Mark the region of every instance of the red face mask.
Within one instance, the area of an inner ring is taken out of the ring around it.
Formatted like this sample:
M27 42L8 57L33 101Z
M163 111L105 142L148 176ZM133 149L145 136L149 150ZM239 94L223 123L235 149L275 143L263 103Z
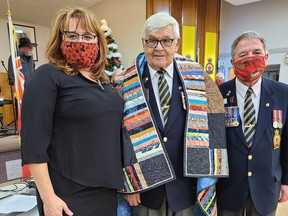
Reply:
M63 41L61 45L62 54L71 65L78 69L86 69L91 67L95 62L99 54L98 43L91 43L77 42L73 42Z
M251 56L238 60L240 61L235 62L233 59L232 64L234 66L235 74L238 79L244 82L252 82L255 80L256 80L264 73L266 66L265 60L267 56L266 55L264 56Z

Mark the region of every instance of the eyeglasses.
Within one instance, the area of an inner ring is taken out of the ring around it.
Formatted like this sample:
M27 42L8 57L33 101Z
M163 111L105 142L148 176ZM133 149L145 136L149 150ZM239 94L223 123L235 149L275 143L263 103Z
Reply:
M151 39L146 39L145 42L148 47L153 48L154 48L158 46L158 43L160 43L162 47L171 47L173 42L176 39L163 39L159 40Z
M72 42L76 42L80 40L80 37L82 37L82 41L84 42L91 43L96 42L94 43L98 42L93 40L97 37L99 36L97 35L95 35L87 33L81 35L75 32L65 31L64 34L66 38L66 40Z

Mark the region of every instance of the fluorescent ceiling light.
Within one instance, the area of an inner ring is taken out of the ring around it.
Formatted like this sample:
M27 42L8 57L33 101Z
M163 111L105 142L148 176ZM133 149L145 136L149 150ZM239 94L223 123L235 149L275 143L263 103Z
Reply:
M256 2L261 1L263 0L225 0L225 1L230 3L231 4L235 5L236 6L246 4Z
M20 33L24 33L24 31L22 30L16 30L15 28L15 32L19 34Z

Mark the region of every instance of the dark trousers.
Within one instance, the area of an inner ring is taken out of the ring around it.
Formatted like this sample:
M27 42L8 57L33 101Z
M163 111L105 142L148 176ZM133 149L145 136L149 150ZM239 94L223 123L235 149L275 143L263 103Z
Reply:
M244 206L241 210L237 212L233 212L223 209L219 207L218 206L217 216L275 216L276 212L276 210L273 212L266 215L262 215L258 213L253 203L250 195L249 195L247 200Z
M117 197L115 189L103 188L86 188L86 189L67 195L63 196L59 196L67 205L70 210L74 213L73 216L117 216ZM40 216L44 216L43 204L40 198L39 193L37 196L37 202L39 214ZM67 216L66 215L63 211L63 216Z
M191 216L195 213L194 212L195 205L194 205L191 207L178 212L174 212L170 209L166 199L165 199L160 209L158 210L150 209L142 205L141 204L136 207L132 207L133 216Z

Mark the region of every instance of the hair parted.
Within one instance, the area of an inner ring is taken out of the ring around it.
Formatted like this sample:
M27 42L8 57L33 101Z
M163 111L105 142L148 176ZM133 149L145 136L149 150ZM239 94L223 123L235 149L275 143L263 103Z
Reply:
M175 18L174 18L168 14L163 12L160 12L150 16L146 21L142 32L142 38L144 39L146 38L148 33L156 31L164 27L171 25L173 30L174 36L176 40L180 38L180 34L179 25Z
M231 57L234 58L235 56L235 51L236 47L241 40L246 39L259 39L263 45L264 50L267 55L268 53L268 49L267 47L265 38L262 35L255 31L250 30L250 31L243 32L243 33L234 40L231 46Z
M85 8L77 7L66 7L68 8L61 9L57 12L51 24L50 29L50 38L49 36L46 52L46 58L48 59L49 63L53 64L66 73L70 75L74 75L78 73L78 72L74 67L70 66L65 58L62 53L61 48L61 44L63 40L63 36L64 32L69 30L69 24L72 17L78 20L78 25L80 25L84 28L89 32L98 35L99 53L94 65L91 67L91 71L92 71L96 80L100 79L100 80L107 83L109 79L105 72L105 63L108 53L108 49L105 35L103 33L101 30L100 24L95 15L91 12Z

